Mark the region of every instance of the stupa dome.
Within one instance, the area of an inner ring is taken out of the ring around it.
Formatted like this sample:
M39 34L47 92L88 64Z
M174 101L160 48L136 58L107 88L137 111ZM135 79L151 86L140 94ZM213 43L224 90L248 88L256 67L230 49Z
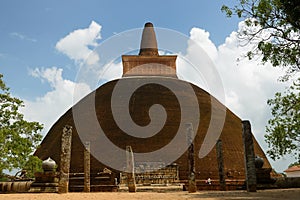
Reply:
M60 151L62 128L66 125L73 126L71 161L70 172L75 173L83 173L83 151L84 147L82 137L78 131L78 123L81 123L80 127L86 131L86 138L90 138L91 147L99 145L97 137L99 129L93 125L95 116L106 137L117 147L124 150L130 145L135 153L146 153L161 149L170 144L180 129L181 123L191 122L195 128L195 153L196 179L203 180L208 178L219 179L217 160L216 146L204 157L199 159L198 153L201 147L206 145L203 142L209 128L211 120L223 122L217 116L212 116L212 112L226 114L223 128L219 138L222 142L224 158L224 169L228 179L245 180L244 154L242 138L242 120L206 91L191 83L178 79L176 73L176 55L170 56L162 56L158 54L156 38L152 23L146 23L142 37L140 55L123 55L123 77L106 83L85 97L60 117L48 132L35 154L42 159L50 157L60 166ZM166 117L165 124L155 135L143 137L144 132L140 132L140 137L130 135L122 130L116 122L113 114L116 110L119 119L130 120L142 127L156 122L152 118L158 117L149 113L151 106L159 104L165 109ZM128 103L121 103L112 109L112 96L121 99L125 93L113 93L117 83L127 89L142 82L148 83L138 88L131 96ZM173 162L178 166L179 180L187 180L188 162L188 154L186 150ZM91 172L99 172L107 167L114 173L119 173L121 170L115 169L98 159L97 152L92 152L91 165ZM254 138L254 145L255 153L265 160L264 167L271 167L263 151ZM110 150L106 149L112 161L120 161L121 165L123 160L118 153L112 154ZM169 157L177 152L186 141L170 147ZM195 104L196 99L199 111L199 119L194 119L194 108L189 105ZM74 113L75 109L80 109L80 115L74 119ZM131 119L128 119L128 113L123 112L124 107L128 108ZM160 157L155 160L148 160L148 162L160 162ZM186 85L193 89L194 94L191 94ZM183 115L183 110L191 115ZM178 98L182 98L184 102L179 102ZM95 104L90 106L91 99ZM135 162L143 162L138 158ZM172 86L172 90L165 86ZM173 163L165 163L168 165Z

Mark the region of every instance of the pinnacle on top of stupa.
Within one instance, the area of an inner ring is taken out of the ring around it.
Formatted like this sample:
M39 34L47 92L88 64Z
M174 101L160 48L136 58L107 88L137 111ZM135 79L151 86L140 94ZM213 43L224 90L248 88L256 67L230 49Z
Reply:
M159 55L158 52L156 36L153 25L151 22L147 22L144 27L140 46L140 50L139 55L142 56L157 56Z

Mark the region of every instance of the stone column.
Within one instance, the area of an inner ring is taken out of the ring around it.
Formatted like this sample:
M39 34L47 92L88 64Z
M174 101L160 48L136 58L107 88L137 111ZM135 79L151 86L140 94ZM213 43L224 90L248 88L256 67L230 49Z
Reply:
M90 192L90 142L86 142L85 144L84 153L84 192Z
M66 125L65 127L64 125L63 132L61 138L61 145L60 164L60 178L59 182L58 193L66 193L68 192L69 182L69 172L70 168L71 152L72 132L72 126Z
M245 162L246 177L247 191L250 192L256 192L256 176L255 161L255 157L254 150L253 141L250 122L247 119L246 121L242 121L242 131L243 137Z
M128 188L129 192L136 192L136 184L134 170L134 159L133 152L131 146L126 146L126 151L127 167L127 180Z
M217 152L217 156L218 168L219 173L220 189L221 191L225 191L226 189L226 185L224 171L224 162L222 146L222 141L219 139L217 142L216 148Z
M188 161L189 177L189 182L188 189L189 193L193 193L196 192L197 189L195 177L195 166L194 149L194 144L193 140L194 138L194 134L193 127L191 123L187 123L186 126L187 135L188 153Z

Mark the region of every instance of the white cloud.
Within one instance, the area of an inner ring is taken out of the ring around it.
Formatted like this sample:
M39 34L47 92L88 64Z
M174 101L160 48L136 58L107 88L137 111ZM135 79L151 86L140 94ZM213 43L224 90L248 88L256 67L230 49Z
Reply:
M277 82L280 75L284 73L280 68L274 68L268 63L264 65L261 65L260 60L249 60L246 58L237 60L253 47L251 46L246 46L240 47L236 31L227 37L225 43L217 47L213 43L209 38L209 33L206 32L198 28L193 28L190 33L190 38L203 48L206 53L196 51L193 42L189 41L187 53L184 57L189 60L202 59L207 59L205 53L211 58L212 63L201 61L199 61L200 65L198 68L200 72L206 70L205 75L209 74L206 68L215 67L221 78L225 93L225 100L224 104L232 111L244 120L250 120L253 132L257 140L266 153L267 145L264 140L265 127L270 116L270 109L266 102L269 99L274 97L275 92L282 91L284 90L288 83ZM185 79L191 81L206 90L211 86L202 83L214 83L209 81L210 77L208 76L199 78L195 77L195 74L186 68L190 68L190 66L186 66L187 62L182 62L182 59L178 59L177 65L178 70ZM283 171L292 162L290 158L286 159L283 159L279 162L274 162L269 160L278 171ZM214 91L211 91L214 96L218 98L219 94ZM244 28L244 24L240 23L238 28L242 29Z
M118 63L112 62L110 62L101 69L98 73L99 73L99 77L101 77L101 79L108 80L112 80L116 79L121 78L123 73L122 62L116 62Z
M52 89L42 96L37 98L32 101L24 100L25 106L22 111L25 115L26 119L31 120L38 121L44 124L44 132L46 133L58 118L68 110L72 105L91 91L91 89L86 84L80 83L76 83L69 80L63 79L62 73L63 71L62 69L55 67L49 68L37 68L31 71L31 75L45 81L50 84ZM74 97L74 89L76 89L76 95L78 96Z
M25 106L22 111L25 115L26 119L40 122L45 125L43 133L46 134L51 127L61 115L62 115L75 103L90 92L91 92L91 87L85 83L77 83L63 78L63 68L51 67L49 68L36 68L30 71L30 75L37 78L51 86L51 90L31 101L27 100L24 100ZM99 60L99 55L91 49L97 47L97 40L101 38L100 31L101 33L101 25L97 24L96 22L92 21L88 28L80 29L75 30L57 42L56 49L67 56L80 66L84 64L90 66L96 65ZM122 70L119 64L112 63L113 68L106 69L103 73L105 78L111 79L117 77L112 74L117 74L120 78L120 70ZM21 39L26 39L17 33L12 35ZM97 73L101 73L98 70Z
M23 34L17 32L14 32L10 33L11 36L19 39L22 40L33 42L37 42L37 40L33 38L27 36Z
M283 73L279 68L274 68L269 64L262 66L258 60L241 59L237 63L237 58L247 52L251 47L248 46L240 47L236 32L233 32L228 36L223 44L217 47L209 38L209 33L199 28L193 28L190 32L186 56L179 53L177 61L177 67L178 75L184 79L192 82L202 88L209 91L215 77L211 76L214 72L211 67L215 67L222 81L225 94L224 104L242 119L249 119L252 124L252 129L255 136L265 152L267 147L264 141L265 127L270 116L270 108L266 105L267 99L272 98L275 92L283 90L286 85L277 81L277 78ZM76 99L83 96L92 90L85 84L79 84L69 80L65 80L62 75L63 70L52 66L52 68L38 69L33 70L31 74L50 84L52 89L43 96L35 99L35 101L25 101L26 106L24 111L31 120L36 120L46 124L46 131L73 103L73 92L75 87L82 88L82 93ZM97 46L97 39L101 39L100 32L102 27L93 21L88 28L84 29L75 30L59 41L56 45L56 49L65 54L76 62L80 64L84 63L89 66L97 65L99 60L99 56L89 48ZM103 67L99 72L98 68L95 72L103 79L110 80L121 77L122 72L121 63L114 63L112 62ZM283 171L292 160L287 159L272 164L279 171ZM189 63L192 60L201 65L192 67ZM219 97L219 90L212 90L214 96ZM243 29L243 23L239 23L239 28ZM196 44L200 45L202 50L197 49ZM197 76L198 71L202 77Z
M192 40L202 47L205 51L210 57L210 58L215 59L217 55L217 50L215 46L211 40L209 38L210 35L208 31L207 33L206 31L199 28L192 28L190 32L190 39Z
M59 40L56 45L56 49L61 52L65 54L71 59L75 60L77 62L81 62L86 60L92 52L92 48L96 47L97 45L97 40L102 38L101 37L100 32L102 27L94 21L92 21L88 28L76 30L70 33L65 37ZM88 62L96 62L100 59L99 58L97 54L93 54L90 61Z

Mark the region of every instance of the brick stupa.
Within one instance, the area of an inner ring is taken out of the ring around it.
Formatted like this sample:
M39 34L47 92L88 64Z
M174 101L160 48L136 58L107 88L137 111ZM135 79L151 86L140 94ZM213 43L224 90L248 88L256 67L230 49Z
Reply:
M197 86L177 78L176 71L176 55L159 55L158 51L156 37L152 23L146 23L142 36L141 47L139 55L122 55L123 69L123 78L108 82L101 86L81 100L58 119L48 132L35 154L43 160L50 157L60 166L60 150L62 130L65 125L69 125L73 127L71 160L70 173L83 173L83 158L84 146L78 134L76 125L74 119L72 108L80 106L84 107L88 102L89 96L94 96L96 105L92 106L95 110L97 119L106 136L113 144L122 149L126 149L126 146L130 145L135 153L149 152L149 149L155 150L162 148L172 140L177 132L181 120L180 106L178 102L175 98L173 92L157 84L150 84L146 87L142 87L135 91L128 105L118 105L118 109L124 106L129 106L130 114L134 122L142 127L150 123L149 112L149 107L154 104L159 104L164 107L168 116L165 125L156 135L146 138L142 138L134 137L125 133L118 126L114 120L111 107L111 101L112 93L117 82L121 80L121 83L129 86L145 79L157 82L176 85L179 94L188 97L187 91L182 91L182 84L190 84L196 95L198 102L200 113L199 127L195 133L195 159L196 181L201 185L209 177L213 183L218 183L219 178L217 160L216 146L203 158L198 158L198 153L202 145L211 120L212 109L211 102L216 102L215 111L226 112L225 122L219 139L222 140L226 184L232 186L232 189L236 189L244 184L245 178L244 153L242 137L242 120L207 92ZM176 165L178 176L174 181L186 183L188 178L188 156L187 151L171 163L165 163L168 165ZM91 160L91 173L98 173L108 169L122 182L120 175L121 171L114 169L107 165L102 163L92 155ZM86 109L81 111L82 119L82 123L87 129L87 133L94 133L96 130L90 122L94 116L93 109ZM264 159L264 163L263 168L271 168L270 164L267 159L263 151L254 137L254 153ZM123 112L119 112L118 115L122 119L127 120ZM112 160L122 160L122 158L115 156L111 156ZM161 162L158 158L157 160L145 161L150 163ZM97 139L90 141L91 145L97 141ZM145 181L150 182L154 180L140 180L141 182ZM186 102L187 107L190 102ZM97 135L95 132L94 139Z

